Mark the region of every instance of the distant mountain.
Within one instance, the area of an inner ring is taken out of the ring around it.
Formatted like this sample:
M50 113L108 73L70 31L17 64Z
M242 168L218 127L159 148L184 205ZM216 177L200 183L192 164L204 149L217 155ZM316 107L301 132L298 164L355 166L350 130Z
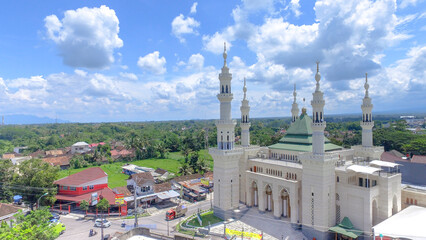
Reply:
M4 117L4 121L5 125L9 125L16 124L20 125L23 124L40 124L59 123L70 123L70 121L58 119L54 119L46 117L39 117L32 115L16 114L18 115L5 115ZM0 125L1 123L1 115L0 117Z

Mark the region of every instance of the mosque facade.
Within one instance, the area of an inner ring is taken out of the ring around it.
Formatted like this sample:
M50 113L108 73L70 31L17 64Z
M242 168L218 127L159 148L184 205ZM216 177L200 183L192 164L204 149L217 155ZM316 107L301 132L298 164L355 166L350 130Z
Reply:
M378 160L384 148L373 146L372 129L374 125L372 111L373 105L370 97L367 74L365 80L365 96L362 101L362 119L360 123L362 130L362 145L346 149L333 143L323 135L326 124L324 109L325 104L324 95L320 87L321 76L318 62L315 78L316 86L311 99L312 115L309 115L304 107L300 114L296 98L296 85L293 93L294 99L291 110L291 124L285 136L277 143L267 147L263 147L250 145L250 109L245 80L243 89L244 95L241 104L241 145L234 145L236 121L231 118L231 103L233 96L231 85L232 76L227 65L226 45L223 52L224 64L219 75L219 92L217 97L220 102L220 119L216 121L217 131L217 147L208 149L214 160L214 214L224 219L229 218L241 203L248 207L257 208L261 213L272 214L275 218L301 227L304 234L309 238L324 239L330 238L330 228L342 222L345 217L351 221L354 228L362 231L365 236L372 236L372 227L401 210L401 176L396 165L390 165Z

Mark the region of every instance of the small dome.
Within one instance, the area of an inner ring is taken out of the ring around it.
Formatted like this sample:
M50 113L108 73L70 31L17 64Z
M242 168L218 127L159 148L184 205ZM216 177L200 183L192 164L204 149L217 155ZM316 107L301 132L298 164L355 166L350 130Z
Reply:
M318 83L321 79L321 76L319 72L317 72L315 76L315 79Z

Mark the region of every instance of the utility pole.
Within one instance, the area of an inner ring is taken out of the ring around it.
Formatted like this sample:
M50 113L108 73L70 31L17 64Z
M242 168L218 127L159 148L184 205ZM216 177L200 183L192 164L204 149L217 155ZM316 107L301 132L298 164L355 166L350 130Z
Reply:
M134 206L135 218L134 227L136 228L138 226L137 211L137 197L136 178L135 176L134 183Z
M167 236L169 236L169 220L166 219L167 223Z
M103 221L103 211L102 209L101 216L101 239L103 240L104 239L104 235L103 228L104 228L103 223L104 219Z

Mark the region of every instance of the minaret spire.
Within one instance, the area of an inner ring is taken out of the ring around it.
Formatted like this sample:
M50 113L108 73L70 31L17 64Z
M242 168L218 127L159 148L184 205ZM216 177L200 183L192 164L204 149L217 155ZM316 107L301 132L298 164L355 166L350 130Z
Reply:
M365 91L365 95L363 99L363 103L361 106L362 112L363 112L362 116L362 120L360 124L362 128L362 146L365 147L373 147L372 129L374 125L374 121L372 121L372 110L373 106L371 98L369 96L369 91L368 76L366 72L365 74L365 82L364 87Z
M241 129L241 145L244 147L248 147L250 144L250 136L249 129L251 125L250 121L249 120L249 113L250 109L249 102L246 98L247 87L246 86L246 78L244 78L244 88L243 86L244 97L241 103L241 108L240 106L241 114L241 125L240 123Z
M319 64L320 62L318 61L316 62L317 66L317 71L315 77L316 83L317 81L316 86L316 91L320 91L320 85L319 83L321 79L321 76L319 70Z
M296 88L296 83L294 83L294 89L293 94L294 100L293 102L291 111L292 115L292 123L293 123L299 118L298 113L299 115L299 110L298 105L296 101L296 95L297 97Z
M246 94L247 90L246 85L246 79L244 76L244 87L243 88L244 96L243 100L246 100Z
M231 115L231 103L233 96L231 89L231 85L232 75L229 71L229 69L226 64L227 55L226 48L226 43L224 43L224 51L223 56L224 60L224 64L219 75L220 85L220 91L217 96L220 102L220 121L216 123L217 129L217 136L218 148L224 150L229 150L234 148L234 129L236 122L232 120Z
M368 89L369 91L368 77L367 78L368 74L366 72L365 74L365 82L364 86L365 90L365 98L368 98L369 96L369 94Z
M224 42L224 50L223 54L224 62L224 67L227 67L227 55L226 46L226 42Z
M312 137L312 150L314 154L324 154L324 130L326 126L326 122L324 120L324 113L323 109L324 109L325 102L323 98L323 92L320 91L320 84L321 76L319 70L319 61L317 61L317 71L315 76L316 84L316 89L313 94L313 98L311 102L313 112L312 123L313 136Z

